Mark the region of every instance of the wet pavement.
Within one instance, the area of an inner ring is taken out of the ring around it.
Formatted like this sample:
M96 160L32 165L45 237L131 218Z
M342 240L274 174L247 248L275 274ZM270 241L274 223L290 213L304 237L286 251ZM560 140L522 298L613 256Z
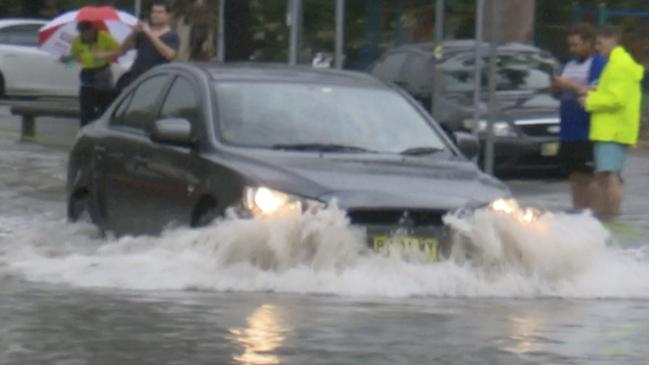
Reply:
M514 262L498 255L492 266L479 268L450 262L431 264L360 253L352 248L361 243L335 210L305 220L257 222L231 221L201 230L174 229L158 237L100 238L93 227L65 222L64 192L66 151L76 129L76 121L45 118L36 125L41 144L16 143L19 123L0 108L0 331L0 364L424 364L646 364L649 360L649 301L649 194L649 152L635 151L625 174L625 211L612 237L593 217L557 214L546 217L540 230L488 215L471 226L479 236L490 230L516 232L518 237L499 236L502 245L512 245L526 254L526 261ZM569 208L568 184L560 179L512 179L507 182L521 204L561 211ZM314 257L304 258L300 239L303 224L320 232ZM255 252L273 250L277 255L274 270L260 266Z

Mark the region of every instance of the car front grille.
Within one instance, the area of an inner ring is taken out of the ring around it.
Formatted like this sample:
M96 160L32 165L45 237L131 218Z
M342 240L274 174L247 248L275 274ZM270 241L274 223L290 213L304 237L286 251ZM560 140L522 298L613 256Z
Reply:
M558 120L549 118L551 119L527 120L519 120L514 123L519 129L522 133L528 136L533 137L558 137L560 132L560 126Z
M437 210L414 210L392 209L355 209L348 210L347 214L352 224L357 225L407 226L413 227L432 226L440 226L443 224L442 217L448 212Z

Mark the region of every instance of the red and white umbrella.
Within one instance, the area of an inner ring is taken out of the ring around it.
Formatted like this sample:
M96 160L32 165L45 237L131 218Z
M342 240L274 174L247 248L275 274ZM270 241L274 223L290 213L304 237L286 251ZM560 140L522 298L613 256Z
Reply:
M57 56L65 55L69 54L73 39L78 35L77 24L82 21L90 21L99 29L107 31L120 43L131 33L133 28L137 24L138 19L129 13L118 10L109 6L95 7L87 6L76 10L67 12L57 17L42 27L39 31L39 43L41 49Z

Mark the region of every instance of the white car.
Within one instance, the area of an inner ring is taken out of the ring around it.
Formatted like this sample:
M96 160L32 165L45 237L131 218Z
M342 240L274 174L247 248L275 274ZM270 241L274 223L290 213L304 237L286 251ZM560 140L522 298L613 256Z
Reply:
M60 62L57 57L38 48L38 30L49 21L44 20L8 18L0 20L0 96L4 97L27 96L78 96L79 82L79 64L69 65ZM126 71L125 67L114 64L112 68L116 80Z

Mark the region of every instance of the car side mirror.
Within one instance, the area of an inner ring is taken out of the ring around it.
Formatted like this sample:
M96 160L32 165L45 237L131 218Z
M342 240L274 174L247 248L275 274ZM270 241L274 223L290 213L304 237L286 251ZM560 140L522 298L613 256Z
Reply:
M468 159L472 159L478 156L480 149L480 144L478 138L473 135L469 133L463 132L454 132L454 137L456 144L459 149Z
M191 128L191 124L187 119L181 118L167 118L158 120L154 123L151 135L151 139L156 142L179 145L190 146L192 145L194 141L192 137Z

